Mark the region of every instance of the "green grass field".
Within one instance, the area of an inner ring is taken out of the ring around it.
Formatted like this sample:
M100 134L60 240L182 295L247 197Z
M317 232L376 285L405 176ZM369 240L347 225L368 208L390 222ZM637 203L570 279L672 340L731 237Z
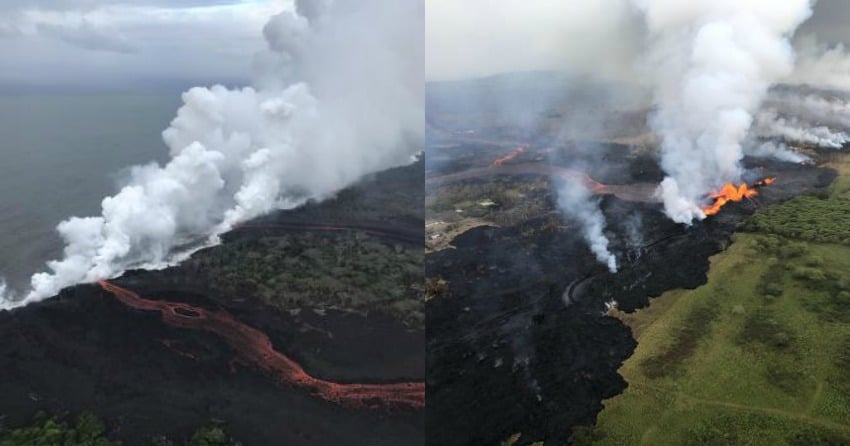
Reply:
M842 174L827 193L799 198L765 210L754 217L727 251L713 258L708 283L696 290L670 292L654 300L650 308L622 316L638 338L638 349L619 371L630 385L624 393L606 401L595 428L575 430L575 445L850 445L850 249L848 245L850 197L850 170L846 161L835 166Z

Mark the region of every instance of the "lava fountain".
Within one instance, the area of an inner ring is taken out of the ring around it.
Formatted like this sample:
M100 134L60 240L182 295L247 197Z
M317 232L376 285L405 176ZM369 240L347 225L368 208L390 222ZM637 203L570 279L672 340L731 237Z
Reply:
M767 178L757 182L750 186L745 182L737 186L732 183L725 183L722 188L709 194L707 197L713 200L712 204L702 209L706 216L716 215L725 205L731 202L738 202L746 199L750 199L758 195L758 188L769 185L775 182L775 178Z
M319 398L347 407L358 409L369 409L387 407L422 409L425 404L425 382L413 382L378 384L359 384L330 382L311 376L296 362L274 348L271 341L265 333L243 323L224 311L213 312L183 303L146 299L133 292L106 281L98 281L99 285L125 305L131 308L144 311L159 311L164 322L175 327L208 331L221 336L239 355L240 362L251 364L273 376L283 383L306 389Z

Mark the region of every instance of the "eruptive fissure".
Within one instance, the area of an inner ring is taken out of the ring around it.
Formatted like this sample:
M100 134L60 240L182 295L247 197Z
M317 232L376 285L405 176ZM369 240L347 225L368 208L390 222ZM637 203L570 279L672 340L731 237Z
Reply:
M376 384L337 383L324 380L311 376L295 361L275 349L269 337L264 333L240 321L223 310L213 312L183 303L147 299L134 292L101 279L99 285L123 304L136 310L160 312L163 322L176 327L207 331L219 335L236 351L241 362L252 365L276 378L281 383L307 389L317 397L346 407L358 409L393 408L405 408L422 409L425 404L425 382L411 382Z
M751 186L745 183L736 186L732 183L725 183L723 187L717 191L712 193L707 196L713 200L712 204L703 208L703 211L706 216L716 215L724 206L730 202L738 202L746 199L750 199L758 195L757 189L764 186L772 184L776 178L767 178L757 182Z

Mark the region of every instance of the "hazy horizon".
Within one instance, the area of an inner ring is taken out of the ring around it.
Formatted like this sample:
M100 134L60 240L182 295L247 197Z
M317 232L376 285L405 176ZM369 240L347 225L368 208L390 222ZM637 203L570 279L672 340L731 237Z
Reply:
M208 1L114 0L95 2L89 0L25 1L9 0L0 4L0 50L5 56L0 62L0 94L123 92L179 92L196 85L243 86L251 83L255 53L264 47L263 27L269 16L292 7L292 0L224 0Z

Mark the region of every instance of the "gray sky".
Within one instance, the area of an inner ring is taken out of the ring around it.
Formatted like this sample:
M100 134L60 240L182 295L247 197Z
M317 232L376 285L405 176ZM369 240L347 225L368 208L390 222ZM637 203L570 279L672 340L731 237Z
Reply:
M642 44L641 20L624 0L426 0L426 79L431 80L448 80L484 76L503 72L558 69L599 76L612 80L626 80L631 76L633 59ZM819 0L815 7L814 14L798 31L797 36L814 36L820 44L850 43L850 0Z
M232 84L247 83L250 79L253 54L265 46L261 31L270 16L292 6L290 0L1 0L0 8L0 92L33 91L73 91L179 89L190 85L218 82Z
M845 44L850 44L850 1L844 0L819 0L815 7L813 16L798 29L798 35L815 34L819 40L825 43L836 43L841 42Z

